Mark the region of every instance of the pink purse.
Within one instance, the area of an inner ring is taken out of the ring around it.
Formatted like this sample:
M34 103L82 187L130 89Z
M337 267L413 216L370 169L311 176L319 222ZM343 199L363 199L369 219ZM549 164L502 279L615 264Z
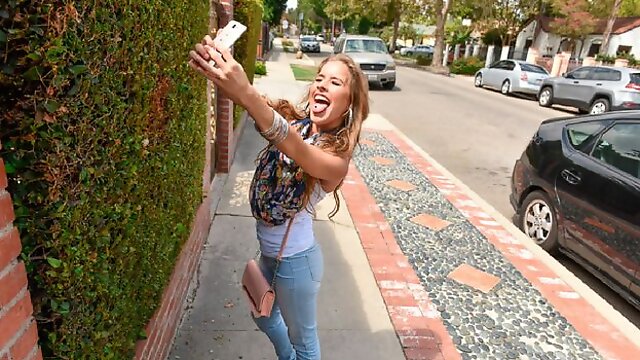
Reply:
M254 317L270 317L275 300L276 295L274 290L277 273L282 257L283 252L287 242L289 233L294 219L290 219L278 254L276 260L276 265L273 277L270 284L265 278L257 262L253 259L249 260L245 268L242 278L242 287L249 301L251 311Z

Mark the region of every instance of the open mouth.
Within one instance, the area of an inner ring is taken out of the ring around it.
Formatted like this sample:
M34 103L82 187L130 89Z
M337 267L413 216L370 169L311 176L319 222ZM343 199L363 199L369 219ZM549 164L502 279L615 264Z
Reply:
M315 114L320 114L324 112L329 106L331 102L330 101L326 96L319 94L318 94L313 97L312 112Z

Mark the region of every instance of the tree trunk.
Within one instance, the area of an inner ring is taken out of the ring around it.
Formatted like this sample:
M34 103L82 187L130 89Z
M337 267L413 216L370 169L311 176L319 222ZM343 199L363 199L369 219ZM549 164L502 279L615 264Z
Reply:
M611 34L613 30L613 26L617 17L617 15L622 3L622 0L615 0L613 6L611 13L608 19L607 24L605 31L603 35L603 39L602 46L599 52L604 55L608 53L608 50Z
M448 12L451 7L454 0L449 0L445 2L445 0L436 0L435 3L436 25L435 38L435 44L432 63L432 67L442 67L443 60L443 56L445 37L445 26Z
M400 18L400 10L399 12L396 8L393 24L393 28L392 41L390 48L390 52L394 53L396 49L396 43L398 35L399 26Z

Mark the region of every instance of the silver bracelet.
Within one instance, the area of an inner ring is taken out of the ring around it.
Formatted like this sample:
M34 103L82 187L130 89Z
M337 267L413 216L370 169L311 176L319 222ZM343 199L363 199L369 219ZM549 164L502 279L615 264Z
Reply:
M285 140L288 135L289 129L289 124L284 117L281 116L277 111L273 110L274 118L271 127L265 131L260 131L260 134L268 141L272 144L276 145L280 143Z

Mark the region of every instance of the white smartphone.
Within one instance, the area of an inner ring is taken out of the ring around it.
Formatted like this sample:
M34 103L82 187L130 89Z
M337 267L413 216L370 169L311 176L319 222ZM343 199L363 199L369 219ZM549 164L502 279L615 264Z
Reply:
M215 41L219 41L223 48L230 49L233 45L247 29L246 26L232 19L222 30L218 31Z

